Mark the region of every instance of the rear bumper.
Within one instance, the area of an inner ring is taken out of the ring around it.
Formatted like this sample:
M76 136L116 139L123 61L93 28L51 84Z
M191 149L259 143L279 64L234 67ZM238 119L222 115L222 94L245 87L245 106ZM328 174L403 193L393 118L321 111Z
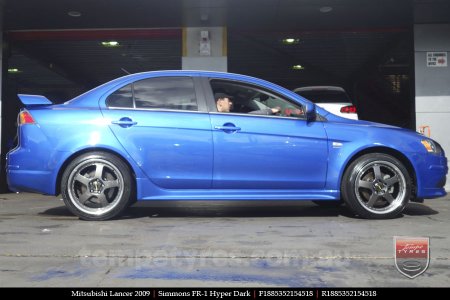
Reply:
M17 192L33 192L51 195L56 195L56 183L58 174L61 164L70 153L68 152L56 151L53 149L36 149L36 151L30 151L30 149L19 147L9 152L6 157L7 166L6 167L7 182L10 190Z
M11 170L10 167L12 166L8 166L7 175L7 182L10 190L17 192L32 192L44 194L54 195L55 193L54 185L52 185L52 173L50 172L37 171L21 170Z
M60 166L66 156L71 153L63 151L58 151L56 147L50 143L39 126L38 125L23 125L19 126L19 146L9 152L6 156L6 166L7 182L10 190L17 192L34 192L52 195L56 195L56 182Z

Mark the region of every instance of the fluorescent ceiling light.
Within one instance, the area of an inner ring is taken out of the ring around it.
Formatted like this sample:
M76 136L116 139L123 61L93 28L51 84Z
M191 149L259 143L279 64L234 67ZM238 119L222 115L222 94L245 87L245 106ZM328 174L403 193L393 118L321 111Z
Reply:
M72 17L79 17L81 16L81 12L77 11L69 11L67 14Z
M333 7L327 6L322 6L324 7L320 7L319 11L323 13L327 13L332 11L333 9Z
M282 40L283 45L284 44L288 44L288 45L292 44L296 44L299 43L300 40L297 38L286 38Z
M305 67L299 64L292 66L292 69L295 70L304 70L305 68Z
M101 42L101 45L105 47L116 47L120 46L120 45L118 41L105 41Z

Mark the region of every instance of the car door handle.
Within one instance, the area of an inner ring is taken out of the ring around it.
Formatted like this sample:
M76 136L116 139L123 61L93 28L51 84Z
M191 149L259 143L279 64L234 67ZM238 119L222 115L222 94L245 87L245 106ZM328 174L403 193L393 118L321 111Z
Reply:
M215 126L214 128L218 130L223 130L238 131L242 129L240 127L224 126Z
M242 130L241 129L240 127L236 127L234 124L230 123L226 123L221 126L218 125L214 126L214 129L219 130L221 130L228 133L230 132L234 132Z
M121 126L122 127L128 127L133 126L137 124L139 124L138 123L127 117L124 117L119 120L113 121L110 123Z

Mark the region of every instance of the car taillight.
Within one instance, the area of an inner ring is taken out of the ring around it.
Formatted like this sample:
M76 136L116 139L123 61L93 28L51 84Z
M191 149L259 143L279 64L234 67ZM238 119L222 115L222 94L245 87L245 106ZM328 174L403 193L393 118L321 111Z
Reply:
M30 124L34 124L35 122L32 116L28 111L24 110L19 113L19 125Z
M352 105L348 106L345 106L340 109L340 112L343 113L357 113L357 111L356 106Z

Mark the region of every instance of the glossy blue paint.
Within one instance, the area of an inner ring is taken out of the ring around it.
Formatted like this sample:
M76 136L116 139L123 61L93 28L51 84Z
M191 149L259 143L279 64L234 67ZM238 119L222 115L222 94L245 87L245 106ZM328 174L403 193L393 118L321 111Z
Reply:
M111 125L110 127L116 137L135 162L155 185L167 189L211 189L213 146L209 114L196 112L174 112L146 111L142 110L138 111L118 109L103 110L104 117L109 120L118 120L124 117L128 117L138 124L124 128L118 125Z
M58 188L57 178L64 163L69 161L72 156L82 151L105 149L117 154L127 160L132 167L138 179L144 177L140 169L133 161L114 136L99 110L91 109L76 109L62 105L57 105L48 107L34 108L27 108L37 123L19 126L19 146L12 150L7 156L8 163L7 178L10 190L34 192L52 195L56 195Z
M285 118L281 119L273 116L235 115L227 113L211 114L211 122L213 130L214 148L214 162L213 189L323 189L325 184L327 169L327 158L328 154L326 133L321 122L308 123L304 120ZM228 132L214 127L232 124L240 128L239 132Z
M421 142L424 137L412 131L375 123L345 119L335 116L316 106L317 113L325 117L328 121L309 121L290 118L219 113L205 109L197 112L160 110L110 109L105 104L106 97L121 87L141 79L163 76L191 76L195 78L216 78L233 80L259 86L283 96L305 107L314 105L307 100L288 90L263 80L241 75L227 73L192 71L160 71L129 75L112 81L96 88L62 105L45 105L45 99L28 96L20 96L36 123L19 126L19 145L7 154L7 173L9 187L15 191L31 191L55 195L59 189L58 179L66 164L80 152L104 149L122 157L130 166L136 178L136 193L139 200L191 200L200 199L223 200L271 200L278 199L323 200L339 199L341 179L347 165L362 151L379 151L385 148L399 154L411 166L416 180L418 197L432 198L444 195L443 183L448 170L444 153L427 153ZM207 93L202 94L202 87L197 90L197 98L208 98ZM115 122L120 120L129 122L125 127ZM235 127L231 130L220 128L224 126Z
M417 192L417 197L432 198L445 195L442 183L448 171L447 160L444 153L438 154L431 154L427 152L421 143L424 137L411 130L371 122L350 120L342 123L339 117L336 121L330 120L324 123L330 141L329 146L329 169L327 187L331 189L338 189L340 185L340 180L345 170L342 166L346 166L351 158L355 157L361 151L373 149L386 149L397 152L403 156L412 166L416 176ZM332 143L334 141L340 142L344 145L339 148L333 148Z
M23 104L28 105L26 106L35 105L50 105L53 103L45 97L40 95L35 95L19 94L18 96Z

